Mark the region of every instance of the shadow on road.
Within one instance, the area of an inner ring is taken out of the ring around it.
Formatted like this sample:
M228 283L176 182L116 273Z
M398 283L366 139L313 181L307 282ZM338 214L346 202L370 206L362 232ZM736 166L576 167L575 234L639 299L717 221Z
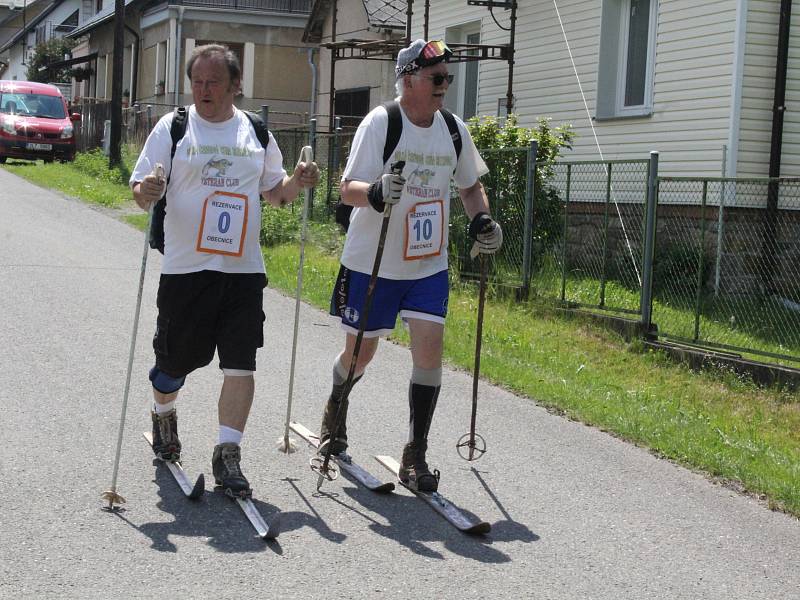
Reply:
M154 478L161 500L156 504L160 510L175 517L172 522L152 522L136 525L119 511L115 513L119 518L151 539L151 548L163 552L177 552L178 548L173 540L177 537L196 537L207 538L207 543L218 551L227 553L256 552L270 549L277 554L283 554L277 540L266 542L258 537L246 517L237 504L221 492L207 492L199 501L192 501L186 498L168 471L167 467L157 463ZM254 503L268 524L279 513L277 507L254 498Z
M493 540L506 542L515 541L521 541L527 543L537 541L541 538L531 531L529 527L513 520L504 506L482 476L480 471L471 466L471 470L492 500L504 516L505 520L496 522L492 526L491 536Z
M433 559L446 559L445 555L427 544L432 543L443 543L449 552L484 563L503 563L511 560L508 555L491 546L495 540L492 532L487 536L471 536L458 531L416 497L403 493L375 494L358 485L355 479L343 471L341 476L354 483L356 487L345 487L335 491L315 493L316 498L334 502L369 522L370 530L407 548L416 554ZM317 512L293 482L289 480L314 514L319 518ZM342 499L342 492L352 500ZM533 540L539 538L532 533ZM465 510L465 514L472 514Z

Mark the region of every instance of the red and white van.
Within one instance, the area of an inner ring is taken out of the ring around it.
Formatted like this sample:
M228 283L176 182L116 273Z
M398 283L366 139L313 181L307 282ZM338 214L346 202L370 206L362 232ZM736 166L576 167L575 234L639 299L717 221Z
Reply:
M0 163L5 163L7 158L15 158L31 160L43 159L46 163L57 159L64 162L74 160L76 147L74 125L81 117L79 113L69 114L67 105L57 86L35 82L0 80Z

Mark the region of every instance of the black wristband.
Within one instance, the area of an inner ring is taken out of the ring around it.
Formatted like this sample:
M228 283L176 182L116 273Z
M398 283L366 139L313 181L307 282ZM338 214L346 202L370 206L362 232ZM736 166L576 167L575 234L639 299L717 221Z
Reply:
M370 205L379 213L383 213L385 208L385 203L383 199L382 183L380 178L369 186L367 194Z
M485 212L478 212L472 219L469 226L468 234L473 240L477 240L477 235L483 232L484 227L492 221L491 217Z

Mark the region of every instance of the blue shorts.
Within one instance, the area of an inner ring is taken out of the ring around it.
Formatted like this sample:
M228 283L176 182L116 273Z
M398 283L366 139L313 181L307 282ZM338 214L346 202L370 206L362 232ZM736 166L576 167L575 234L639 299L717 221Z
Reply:
M443 324L447 313L449 292L448 270L443 271L421 279L407 280L377 279L364 333L364 337L376 337L390 334L394 329L398 313L404 319L421 319ZM341 266L331 298L330 314L341 318L343 330L356 335L360 326L360 319L370 278L369 274L360 273Z

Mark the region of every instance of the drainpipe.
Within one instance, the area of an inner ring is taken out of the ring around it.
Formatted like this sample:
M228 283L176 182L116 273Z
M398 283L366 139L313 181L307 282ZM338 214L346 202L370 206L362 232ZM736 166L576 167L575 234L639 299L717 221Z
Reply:
M185 6L178 6L178 16L176 26L175 62L174 65L174 106L180 106L180 83L183 76L183 70L181 67L181 51L182 21L183 21Z
M783 125L786 108L785 104L791 13L792 0L781 0L775 79L769 173L770 178L780 178ZM776 241L778 209L779 183L771 181L768 186L767 206L764 219L765 220L764 235L762 242L762 290L765 295L774 294L774 276L777 270Z
M308 48L308 63L312 74L311 95L310 112L311 118L316 117L316 102L317 80L317 68L313 60L314 48Z
M132 106L138 97L137 93L138 83L138 68L139 60L140 38L139 34L133 29L126 24L125 25L125 29L129 31L135 40L135 51L132 57L132 66L133 74L130 95L131 98L130 102Z

